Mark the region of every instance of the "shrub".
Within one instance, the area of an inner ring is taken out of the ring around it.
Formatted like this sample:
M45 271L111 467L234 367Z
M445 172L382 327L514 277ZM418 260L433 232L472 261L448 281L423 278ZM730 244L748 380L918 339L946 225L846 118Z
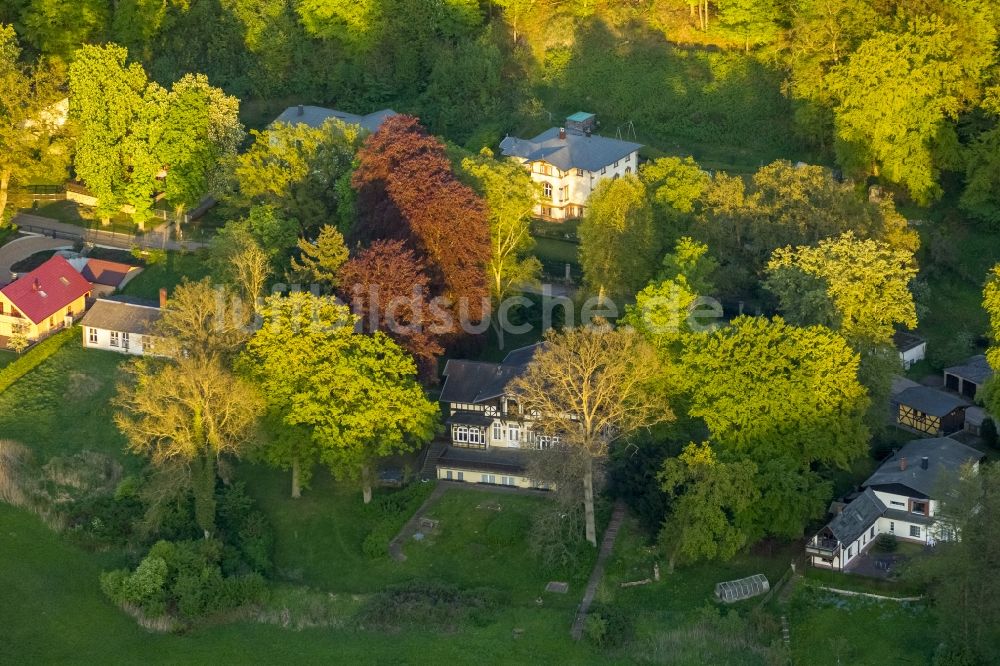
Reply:
M896 551L898 548L898 538L893 534L883 533L878 536L874 545L873 548L879 552L890 553Z
M0 394L6 390L18 380L46 360L52 356L68 342L80 334L79 326L74 326L51 336L40 342L27 352L0 370Z
M595 604L590 610L585 622L584 632L587 639L599 647L604 648L618 647L630 639L635 631L630 616L621 607L599 604Z
M364 510L368 513L372 527L362 543L362 552L373 560L388 556L388 544L434 489L433 483L413 483L400 490L376 497Z
M452 586L434 582L416 581L375 594L359 612L355 619L361 629L381 631L397 631L409 627L432 628L444 631L453 631L467 623L483 626L493 620L496 611L509 600L500 592L486 588L462 590Z
M245 573L252 572L267 573L271 570L274 539L272 527L264 514L255 508L254 500L246 493L244 482L236 482L221 491L218 497L218 510L220 526L220 533L226 543L235 548L238 554L237 558L228 557L225 569L229 573Z

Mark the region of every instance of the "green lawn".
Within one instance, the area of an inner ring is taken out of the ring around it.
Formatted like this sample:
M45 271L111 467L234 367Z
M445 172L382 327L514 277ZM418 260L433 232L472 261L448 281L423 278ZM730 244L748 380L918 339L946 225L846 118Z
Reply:
M544 237L535 237L535 255L544 262L556 262L578 264L579 260L578 255L579 245L575 242Z
M929 664L937 642L935 638L935 621L927 607L921 603L884 602L843 596L799 586L794 592L787 614L790 630L793 663L820 666L836 666L840 664L850 664L880 666L887 664Z
M502 610L490 625L463 630L458 636L411 628L389 636L356 630L320 628L291 631L270 625L242 622L214 626L178 635L156 635L141 629L126 615L106 601L98 587L99 571L118 564L107 556L85 553L65 543L38 520L25 512L0 503L0 529L5 547L0 548L0 585L6 602L0 605L0 624L3 628L4 655L14 663L201 663L230 664L263 663L406 663L419 664L464 663L481 658L498 663L608 663L586 647L570 640L564 609L510 607Z
M160 287L165 287L170 291L186 277L195 282L210 274L211 270L204 252L200 251L195 253L181 252L167 252L164 260L154 264L146 266L142 273L129 282L122 292L127 295L153 300L158 300Z
M125 360L124 356L111 352L83 349L78 339L70 342L51 357L0 395L0 435L21 442L33 450L43 460L52 456L90 449L124 457L124 441L112 420L113 411L108 402L114 392L118 366Z
M54 219L61 222L98 230L133 235L138 231L137 226L128 215L121 213L112 216L110 224L104 225L94 216L93 209L78 204L72 201L63 200L43 204L33 209L25 209L24 212ZM156 218L147 222L146 227L148 230L160 222Z

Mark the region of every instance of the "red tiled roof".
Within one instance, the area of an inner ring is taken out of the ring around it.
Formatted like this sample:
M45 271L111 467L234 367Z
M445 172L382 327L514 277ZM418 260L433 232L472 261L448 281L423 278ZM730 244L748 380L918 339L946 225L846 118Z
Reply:
M91 291L91 284L73 268L67 260L57 254L37 268L4 287L0 291L19 311L36 324L42 321Z
M127 274L136 267L130 265L98 259L88 259L87 263L81 271L81 275L90 282L107 286L118 287Z

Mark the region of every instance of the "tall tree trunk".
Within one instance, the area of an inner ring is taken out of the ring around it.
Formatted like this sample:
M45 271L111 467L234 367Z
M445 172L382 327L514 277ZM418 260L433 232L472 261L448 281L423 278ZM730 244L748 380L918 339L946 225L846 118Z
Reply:
M291 492L291 496L293 499L297 499L301 497L300 468L300 462L298 458L294 458L292 462Z
M5 211L8 200L8 192L11 175L10 170L5 170L0 173L0 227L3 224Z
M216 505L214 493L215 489L215 462L210 451L204 454L197 459L194 483L195 516L198 526L203 530L204 538L209 539L214 531L214 521Z
M584 487L585 520L586 538L589 543L596 547L597 545L594 503L593 478L593 466L592 459L588 454L586 462L583 481Z
M369 504L372 499L372 494L371 471L369 465L366 464L362 466L362 484L364 504Z

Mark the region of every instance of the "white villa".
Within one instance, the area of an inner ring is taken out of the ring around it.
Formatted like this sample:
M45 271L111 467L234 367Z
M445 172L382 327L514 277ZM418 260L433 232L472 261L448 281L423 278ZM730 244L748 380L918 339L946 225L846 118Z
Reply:
M444 370L445 379L440 398L446 410L450 444L436 461L437 479L536 488L543 485L527 477L521 450L544 448L558 442L558 438L542 436L532 431L530 422L507 385L525 370L540 345L535 345L511 351L500 364L461 360L448 360Z
M537 217L558 221L582 217L590 194L599 182L636 172L638 168L638 154L641 144L600 136L593 133L596 122L595 114L579 112L567 117L565 126L551 128L531 139L507 136L500 143L502 154L516 160L530 170L533 180L541 184L542 196L534 211Z
M813 566L847 571L881 534L892 534L901 540L932 545L935 541L951 539L950 528L938 520L938 501L933 497L939 490L939 482L944 475L958 472L965 464L971 464L976 470L984 454L949 437L912 441L882 463L862 486L862 492L852 497L836 516L806 544L806 553Z

